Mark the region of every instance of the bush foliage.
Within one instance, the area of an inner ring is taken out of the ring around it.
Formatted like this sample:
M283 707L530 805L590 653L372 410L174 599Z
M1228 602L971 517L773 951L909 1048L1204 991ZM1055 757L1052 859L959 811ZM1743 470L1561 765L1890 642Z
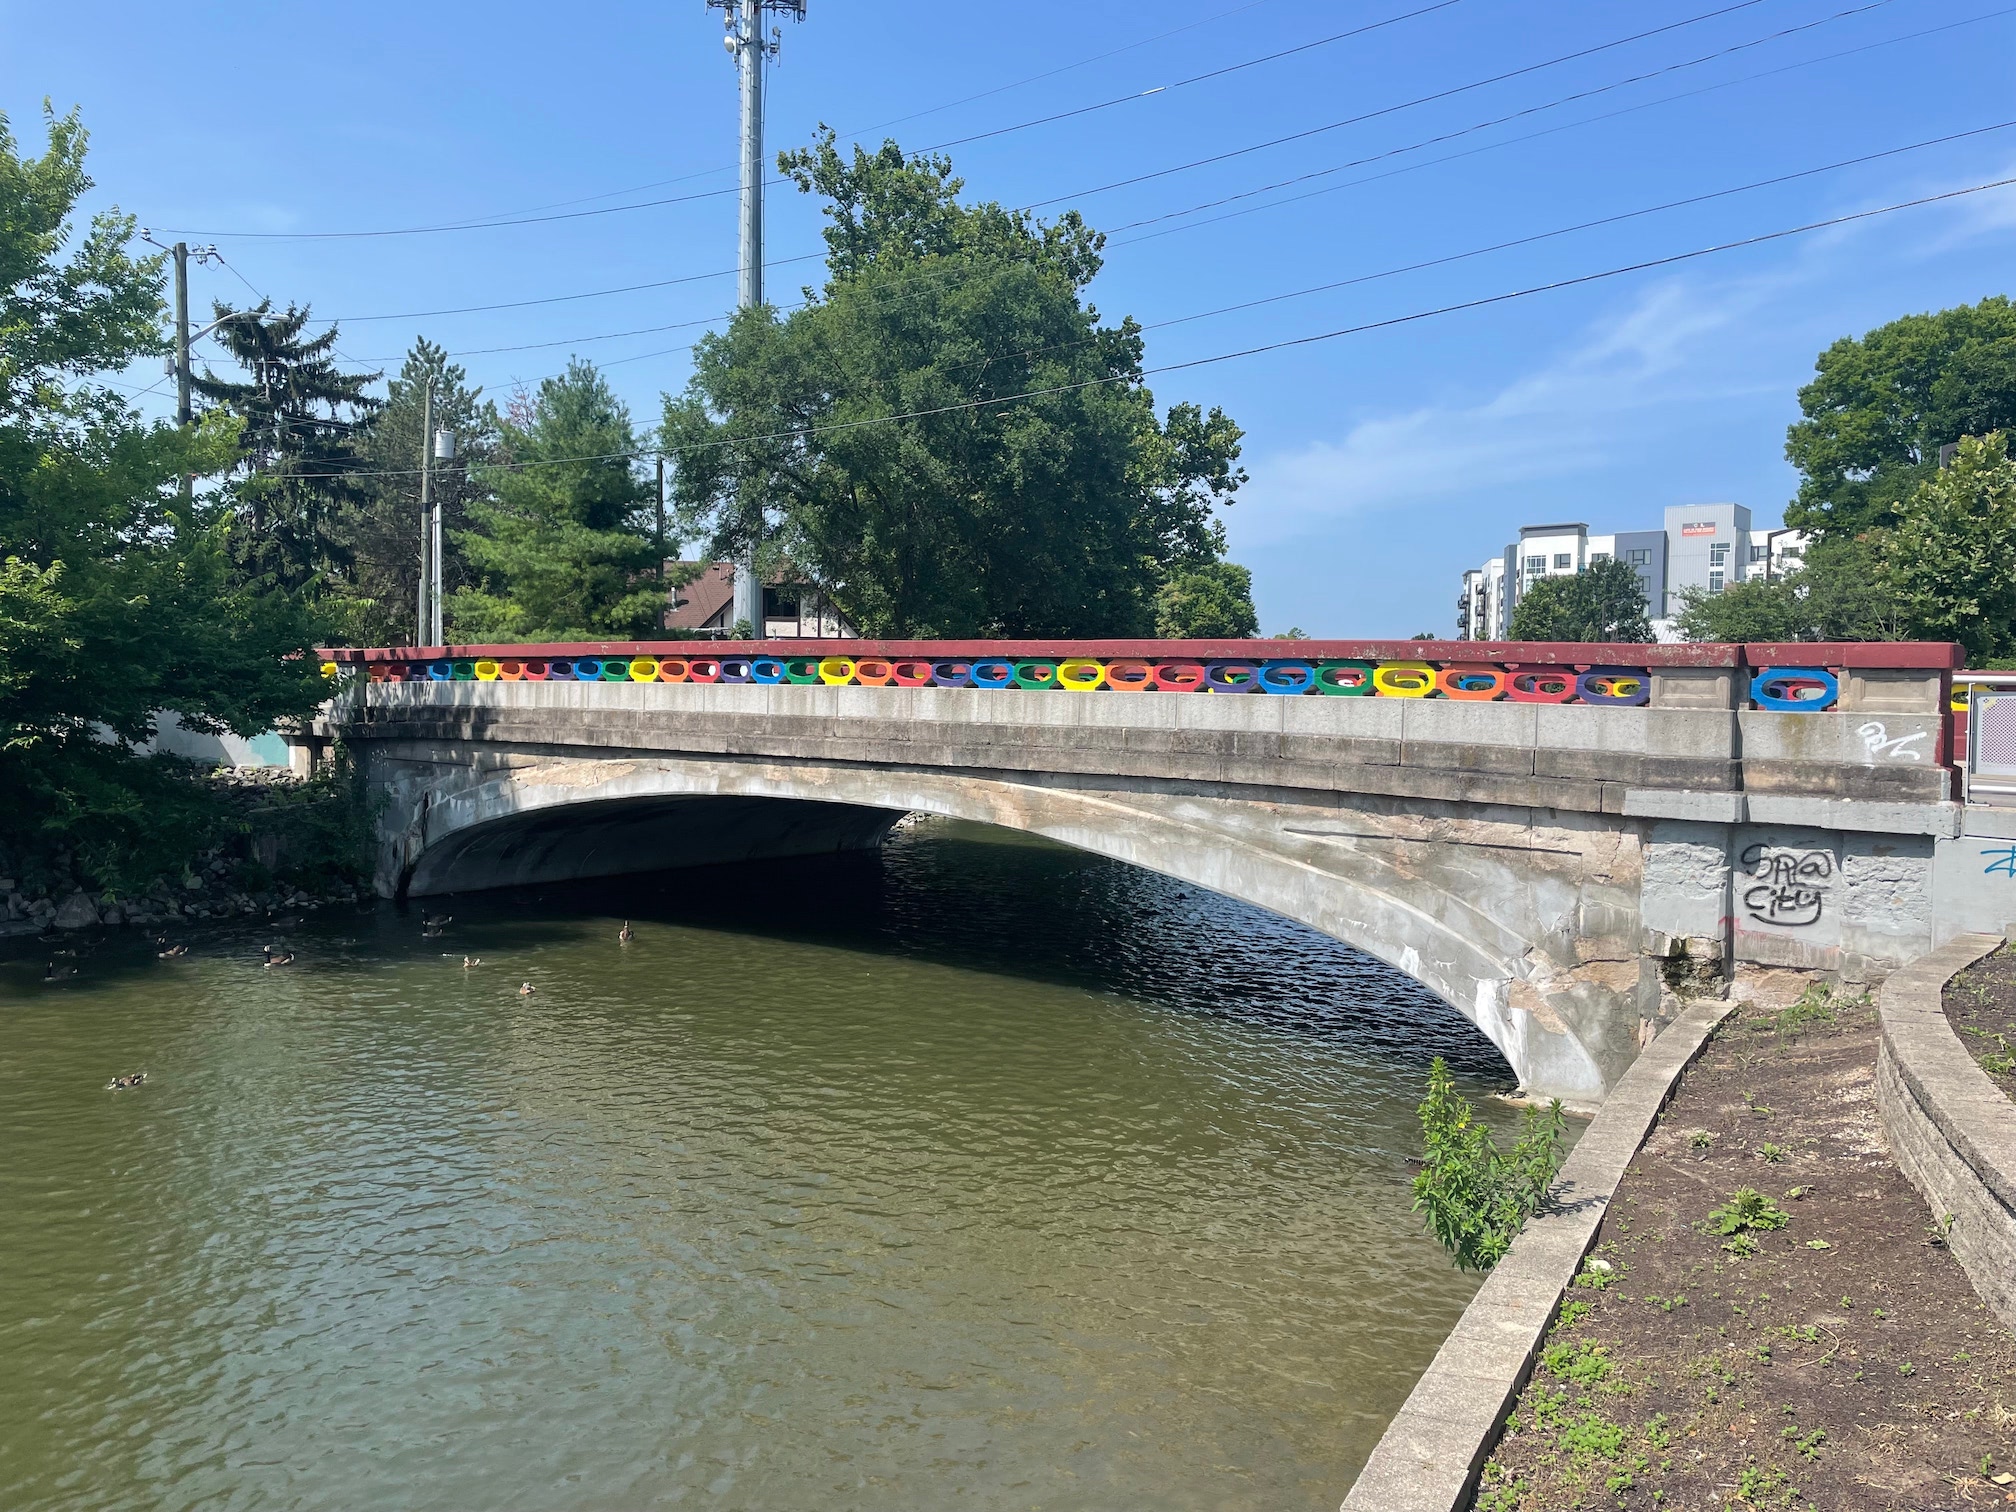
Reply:
M1427 1095L1419 1108L1425 1151L1424 1168L1414 1181L1415 1206L1460 1270L1488 1270L1502 1258L1529 1218L1543 1205L1563 1159L1562 1142L1566 1121L1558 1099L1544 1109L1528 1107L1511 1151L1501 1151L1488 1128L1477 1122L1472 1104L1458 1094L1445 1061L1437 1056L1431 1065Z

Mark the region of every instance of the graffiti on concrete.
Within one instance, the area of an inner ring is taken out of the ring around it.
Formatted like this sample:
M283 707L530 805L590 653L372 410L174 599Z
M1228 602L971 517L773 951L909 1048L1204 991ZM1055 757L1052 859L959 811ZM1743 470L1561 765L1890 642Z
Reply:
M1923 730L1913 731L1894 737L1889 737L1885 723L1870 720L1858 727L1857 733L1864 745L1867 761L1872 764L1880 757L1900 761L1922 761L1926 759L1926 751L1912 748L1916 743L1927 739L1929 732Z
M1742 867L1754 882L1743 892L1743 903L1751 918L1761 923L1795 928L1813 925L1823 917L1829 884L1835 872L1833 856L1826 850L1799 851L1760 843L1747 847L1741 855Z
M1988 862L1983 871L1984 875L2000 874L2016 879L2016 843L2008 846L1983 848L1979 854Z

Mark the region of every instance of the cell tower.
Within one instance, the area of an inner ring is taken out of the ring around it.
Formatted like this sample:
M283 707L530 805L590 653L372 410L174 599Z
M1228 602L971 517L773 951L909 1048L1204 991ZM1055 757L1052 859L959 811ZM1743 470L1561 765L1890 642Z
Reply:
M780 51L781 29L772 26L765 37L766 13L786 13L801 23L805 18L806 0L707 0L708 9L723 9L725 25L724 47L738 61L741 117L739 274L738 304L745 308L763 303L764 72L767 62ZM732 619L749 623L760 638L762 631L761 589L754 576L753 545L736 565Z

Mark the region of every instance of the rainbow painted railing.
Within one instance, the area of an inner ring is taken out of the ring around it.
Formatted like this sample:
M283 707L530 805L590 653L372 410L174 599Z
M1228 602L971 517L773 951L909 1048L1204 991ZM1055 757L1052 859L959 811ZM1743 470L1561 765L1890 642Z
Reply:
M800 640L699 646L689 642L504 645L323 651L326 674L359 670L372 682L521 682L818 685L982 690L1364 697L1636 707L1650 702L1655 672L1695 668L1725 670L1745 689L1752 708L1810 713L1836 707L1848 668L1881 666L1947 671L1958 664L1957 649L1946 645L1689 645L1433 642L893 642Z

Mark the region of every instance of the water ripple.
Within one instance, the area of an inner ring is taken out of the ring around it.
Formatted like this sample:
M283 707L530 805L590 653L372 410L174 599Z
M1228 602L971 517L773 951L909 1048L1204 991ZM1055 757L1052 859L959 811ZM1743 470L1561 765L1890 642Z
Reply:
M1118 865L961 826L921 825L875 856L454 900L451 939L430 942L397 910L303 926L295 971L262 971L248 935L217 937L174 963L108 941L60 991L36 983L39 962L0 963L8 1053L0 1062L0 1504L12 1509L515 1508L1210 1508L1331 1506L1468 1295L1406 1210L1412 1108L1428 1054L1448 1054L1477 1087L1503 1080L1503 1066L1451 1009L1378 964L1285 921ZM106 1076L144 1064L142 1092L106 1095Z

